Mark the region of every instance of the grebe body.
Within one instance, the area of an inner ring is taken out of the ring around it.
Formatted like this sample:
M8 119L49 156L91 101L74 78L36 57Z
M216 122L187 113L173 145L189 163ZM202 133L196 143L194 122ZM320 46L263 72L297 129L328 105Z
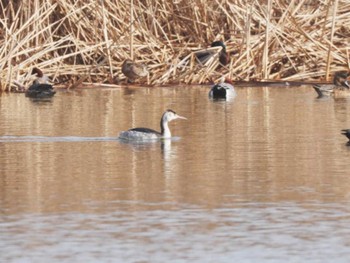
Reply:
M225 79L224 81L213 86L211 88L209 92L209 97L210 99L221 100L228 100L232 99L237 96L237 94L232 83L229 79Z
M171 138L171 132L168 125L169 122L176 119L187 119L184 117L179 115L175 112L172 110L168 109L168 110L164 112L162 116L160 121L160 125L161 131L159 132L155 130L148 128L133 128L126 131L122 131L119 136L120 139L129 140L151 140L164 139Z

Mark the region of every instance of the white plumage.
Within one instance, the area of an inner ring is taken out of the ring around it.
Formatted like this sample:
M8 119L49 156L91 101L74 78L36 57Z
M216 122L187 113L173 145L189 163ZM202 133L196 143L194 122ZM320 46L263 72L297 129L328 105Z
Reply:
M226 79L226 80L211 87L211 89L209 92L209 98L213 99L217 99L228 100L233 99L237 94L231 81L230 81Z

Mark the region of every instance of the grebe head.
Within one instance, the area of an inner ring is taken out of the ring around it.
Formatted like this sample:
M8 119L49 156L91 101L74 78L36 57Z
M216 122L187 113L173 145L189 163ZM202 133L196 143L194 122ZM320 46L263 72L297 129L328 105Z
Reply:
M186 119L188 118L179 115L174 111L170 109L169 109L165 111L162 117L162 122L169 122L176 119Z

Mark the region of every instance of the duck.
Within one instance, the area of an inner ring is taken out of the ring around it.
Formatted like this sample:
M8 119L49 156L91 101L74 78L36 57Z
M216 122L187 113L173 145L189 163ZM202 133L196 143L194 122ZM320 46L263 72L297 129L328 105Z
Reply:
M179 115L174 111L170 109L167 109L163 114L160 120L160 128L161 128L160 132L149 128L142 128L144 127L128 129L130 130L120 132L119 137L120 139L127 140L147 140L168 139L172 137L171 132L169 128L168 123L174 120L179 119L184 119L186 120L187 118Z
M349 142L348 142L350 145L350 129L345 129L341 130L342 133L341 134L345 136L349 139Z
M334 74L333 83L334 84L329 84L321 85L317 84L313 85L313 87L317 93L318 94L318 98L322 98L322 97L334 95L335 97L339 97L350 96L350 86L347 80L348 76L349 78L350 72L348 71L339 71Z
M222 47L222 48L219 53L219 61L222 66L224 66L228 64L229 62L229 56L226 50L226 47L223 41L215 41L211 43L211 47ZM198 51L195 53L198 60L203 64L205 64L213 55L217 54L215 50L209 50L211 49L207 50L202 50Z
M212 41L211 47L214 47L221 46L222 48L221 52L220 50L219 58L219 62L223 65L225 66L226 65L229 63L229 56L226 50L226 47L223 41L214 41L213 43Z
M208 95L210 99L219 100L230 100L237 96L237 94L234 88L234 86L231 80L227 78L225 78L219 83L212 86L210 90Z
M35 67L32 70L31 74L36 76L37 77L34 81L32 85L25 91L25 95L26 97L35 98L50 98L54 96L56 92L51 84L48 83L48 77L45 75L43 73L39 68Z
M145 64L139 63L137 63L129 59L125 59L122 65L122 72L127 78L128 83L133 83L136 79L144 77L148 75L150 73L149 72Z

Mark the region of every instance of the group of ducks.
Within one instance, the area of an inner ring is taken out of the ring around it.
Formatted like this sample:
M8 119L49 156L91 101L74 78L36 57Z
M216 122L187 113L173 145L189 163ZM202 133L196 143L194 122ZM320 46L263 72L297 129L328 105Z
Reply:
M160 122L161 131L160 132L147 128L134 128L120 133L120 138L129 140L169 138L172 136L167 122L177 119L186 119L186 118L169 109L163 113ZM327 97L332 95L335 97L350 97L350 86L347 79L350 75L350 71L340 71L335 73L333 80L333 84L314 84L313 87L318 94L318 98ZM35 67L31 72L36 78L32 85L26 90L25 95L31 98L49 98L55 95L56 92L51 84L48 83L48 77L44 75L42 71ZM232 82L226 78L219 83L212 86L209 92L209 99L229 100L237 96ZM127 58L122 65L122 72L126 77L129 83L133 83L136 79L144 77L149 74L146 65L135 62ZM221 66L226 66L229 62L229 56L226 50L226 47L222 41L214 41L211 45L211 47L221 47L218 58ZM196 57L199 63L205 63L214 53L209 49L207 51L196 53ZM350 145L350 129L346 129L341 131L349 140Z
M32 71L31 74L37 78L33 83L25 92L25 96L32 98L50 98L54 96L56 92L54 90L52 85L48 83L48 78L39 68L35 67ZM130 59L126 59L123 63L121 69L122 73L126 76L128 83L132 83L136 80L140 78L146 77L149 73L146 65L142 63L137 63ZM223 41L215 41L211 43L211 47L222 47L218 55L218 59L221 65L226 66L229 62L229 56L226 50L226 47ZM211 58L217 54L215 50L209 49L204 49L199 52L195 53L198 62L203 64ZM211 95L216 96L222 98L226 94L224 90L217 90ZM222 86L225 87L225 85Z
M146 128L135 128L120 132L119 138L127 140L145 140L164 139L171 138L171 133L167 122L178 119L187 119L184 117L179 115L172 110L168 109L163 114L160 121L160 125L161 131L159 132L152 129ZM347 79L350 75L349 71L341 71L334 74L333 84L320 85L318 84L313 85L313 87L317 93L319 98L332 95L332 94L336 97L350 96L350 87ZM229 79L225 79L225 80L218 84L212 86L209 92L209 98L216 100L220 99L227 100L236 96L236 92L232 83ZM350 145L350 129L342 129L342 134L346 136L349 140L348 144Z
M226 47L223 41L215 41L211 43L211 48L216 47L222 47L218 53L215 49L202 49L195 52L194 54L197 60L197 62L203 65L209 60L214 57L217 57L220 65L224 66L229 63L229 55L226 50ZM137 63L129 59L127 59L123 62L121 71L126 77L128 83L132 83L136 80L140 78L146 77L149 73L146 65L142 63Z

